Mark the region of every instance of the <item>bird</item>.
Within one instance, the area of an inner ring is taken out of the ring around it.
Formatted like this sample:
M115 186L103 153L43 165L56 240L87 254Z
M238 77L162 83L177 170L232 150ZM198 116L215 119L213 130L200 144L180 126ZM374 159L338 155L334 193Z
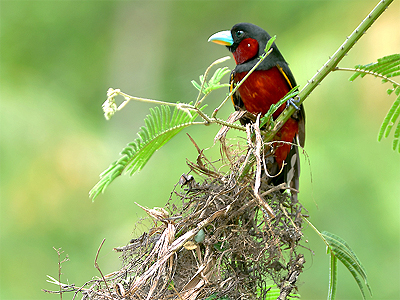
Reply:
M296 87L296 81L287 63L274 42L271 47L272 51L257 67L241 85L231 97L235 110L244 110L254 115L263 115L267 113L271 105L275 104L287 94L292 88ZM291 117L281 128L274 137L272 162L267 163L270 181L274 186L284 182L292 188L291 195L292 201L297 202L297 193L299 186L300 164L298 146L304 147L305 139L305 112L302 104L298 107L292 102L297 109ZM248 72L256 65L260 57L265 51L266 44L272 37L259 26L249 23L238 23L229 30L219 31L211 36L207 41L226 46L233 55L236 65L230 76L230 90L245 77ZM272 116L275 120L289 103L289 101L277 109ZM243 116L240 122L244 125L251 122L251 118ZM281 141L289 143L278 143Z

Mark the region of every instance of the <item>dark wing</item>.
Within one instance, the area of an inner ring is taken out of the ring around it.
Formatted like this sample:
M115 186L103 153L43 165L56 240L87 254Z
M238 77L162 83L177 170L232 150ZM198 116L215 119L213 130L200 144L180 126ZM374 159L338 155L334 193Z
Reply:
M299 189L300 163L299 151L298 146L292 145L291 149L285 161L285 165L283 171L283 178L277 181L283 181L287 183L289 187L298 191ZM305 141L305 113L304 106L300 104L299 110L295 112L291 117L296 120L298 124L298 129L297 140L296 137L293 141L293 144L297 144L301 147L304 147ZM286 62L282 66L278 65L278 68L282 74L286 79L291 88L295 87L296 83L294 77ZM291 196L292 202L297 202L297 192L291 190ZM275 185L281 183L279 182L275 182Z

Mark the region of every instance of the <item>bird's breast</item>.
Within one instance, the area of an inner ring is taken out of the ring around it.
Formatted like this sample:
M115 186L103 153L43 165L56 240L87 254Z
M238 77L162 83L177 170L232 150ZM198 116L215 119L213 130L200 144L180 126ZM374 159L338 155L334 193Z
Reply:
M290 86L286 79L277 67L274 67L268 70L257 70L250 74L250 75L242 84L237 91L247 111L256 114L260 113L263 115L267 112L272 104L275 104L290 91ZM237 83L243 79L248 72L235 73L234 81ZM273 117L275 118L282 112L286 105L282 105L274 114Z

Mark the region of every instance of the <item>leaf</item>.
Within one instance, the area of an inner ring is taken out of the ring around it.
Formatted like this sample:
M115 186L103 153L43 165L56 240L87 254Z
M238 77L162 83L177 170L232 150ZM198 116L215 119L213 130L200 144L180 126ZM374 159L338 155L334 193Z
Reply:
M400 148L399 137L400 133L399 128L400 120L400 84L391 79L389 79L400 75L400 54L395 54L379 58L376 62L365 65L358 65L354 67L358 70L348 79L351 81L355 80L358 76L362 77L368 74L381 77L382 79L382 83L391 82L392 88L387 89L387 94L390 95L394 92L397 97L392 105L383 121L378 134L378 141L381 141L383 137L387 138L389 135L392 129L397 123L392 146L393 150L397 149L400 153Z
M360 261L348 244L342 239L336 235L325 231L321 232L321 236L327 244L327 245L332 256L333 255L342 262L352 275L356 282L364 299L365 297L364 287L361 282L364 282L371 296L372 294L371 289L367 280L367 276L365 270ZM330 281L330 295L331 293L331 287L333 292L337 289L335 287L337 279L335 280L333 277L332 284ZM332 263L332 257L331 259L331 265ZM336 277L334 273L332 275Z
M332 252L328 251L331 255L329 274L329 287L327 300L331 300L335 299L336 292L337 286L337 279L338 281L337 274L337 258Z
M182 110L175 108L172 114L169 106L164 105L150 110L150 113L145 120L145 126L141 127L138 133L139 138L127 145L120 153L120 158L110 165L105 171L100 174L100 179L96 185L90 190L89 195L93 200L108 187L110 183L124 172L128 172L131 176L143 168L153 154L178 133L185 128L191 125L197 115L192 116Z
M201 87L195 80L192 80L191 82L196 89L200 91Z
M387 138L390 132L390 131L394 124L397 120L398 116L398 112L400 105L400 96L396 98L396 99L391 107L388 112L382 123L378 136L378 141L380 141L383 137Z
M208 94L212 91L220 88L229 86L229 84L220 84L221 79L227 74L231 72L229 68L228 67L225 67L221 68L217 68L213 75L208 82L204 82L204 75L200 75L199 77L200 83L195 82L197 81L192 80L191 82L196 89L200 91L201 90L204 95ZM202 87L203 84L203 89Z
M267 53L271 47L273 43L276 39L276 35L272 37L268 40L268 41L264 50L265 53Z
M393 150L397 150L395 149L398 148L398 152L400 153L400 145L399 141L400 137L400 121L397 125L394 135L393 146Z

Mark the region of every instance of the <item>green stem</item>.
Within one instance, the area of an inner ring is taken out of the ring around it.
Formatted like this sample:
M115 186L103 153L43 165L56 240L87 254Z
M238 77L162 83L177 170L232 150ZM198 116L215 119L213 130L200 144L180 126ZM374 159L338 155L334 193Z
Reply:
M137 97L133 96L131 96L125 93L118 90L113 90L117 93L116 94L123 96L125 99L126 100L119 105L117 110L121 110L130 100L133 100L142 102L146 102L155 104L173 106L177 107L179 106L183 107L183 104L177 103L168 102L159 100L144 98ZM186 104L184 104L184 108L191 109L193 109L194 108Z
M231 123L227 122L224 120L217 118L213 118L211 119L212 123L216 123L221 125L223 126L227 126L227 127L243 131L246 131L246 128L244 126Z
M332 70L335 71L344 71L357 72L361 73L375 76L383 79L396 85L396 86L400 86L400 84L384 75L374 72L362 69L354 68L348 68L336 67Z
M335 298L337 287L338 276L337 273L337 257L332 253L334 252L330 251L330 259L329 278L329 284L328 295L327 299L330 300L334 300Z
M329 249L330 247L328 243L321 233L319 231L306 217L302 216L303 220L307 222L312 228L319 236L324 242Z
M300 99L299 106L330 72L334 71L337 65L367 30L394 0L381 0L376 6L344 42L321 68L307 83L300 92L298 96ZM296 110L293 106L288 106L280 115L276 120L274 128L264 137L264 141L271 141L275 135L283 125L291 116Z
M194 106L197 107L199 107L201 103L205 98L208 94L204 96L204 97L200 99L200 98L202 94L207 77L208 74L210 70L213 66L223 62L230 59L230 57L229 56L225 56L214 61L206 70L203 76L203 82L201 83L201 87L199 91L199 93Z

